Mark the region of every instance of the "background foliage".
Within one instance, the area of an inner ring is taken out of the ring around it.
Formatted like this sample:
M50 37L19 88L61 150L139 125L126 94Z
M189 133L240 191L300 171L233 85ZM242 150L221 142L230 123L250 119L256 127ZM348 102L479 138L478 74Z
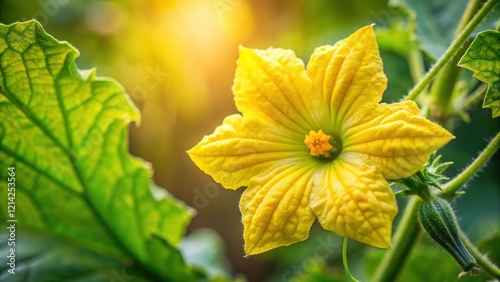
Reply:
M273 1L255 0L125 1L41 0L0 0L0 22L5 24L35 18L40 21L48 33L77 47L82 55L76 61L80 68L87 69L97 66L97 75L113 77L121 83L142 114L141 125L130 125L130 152L154 165L154 182L198 211L188 229L189 233L204 226L215 230L221 237L224 244L214 243L230 261L221 269L246 276L249 281L280 281L295 278L305 281L336 278L343 280L341 261L341 239L319 228L313 228L310 239L287 248L281 248L259 256L243 258L240 215L238 208L239 193L225 190L193 165L185 152L220 123L225 116L236 112L232 98L231 88L239 44L254 48L280 47L293 49L306 63L315 47L336 42L363 25L375 22L378 39L389 84L384 101L398 101L414 83L408 64L414 46L424 51L423 58L427 67L441 54L451 38L467 1L395 1L391 6L385 1ZM469 184L466 195L453 202L462 227L474 242L479 242L500 231L500 200L499 159L497 155L479 176ZM444 161L455 162L446 172L451 176L455 175L485 146L487 139L500 129L499 120L492 120L490 109L481 109L479 103L470 113L471 123L456 120L453 132L457 138L440 151ZM423 238L414 253L405 277L419 277L414 281L440 281L457 275L459 269L446 253L435 249ZM353 242L349 251L351 270L361 279L369 277L380 256L380 251ZM440 264L443 278L423 276L428 265ZM472 73L463 71L464 83L474 83ZM498 13L483 25L493 27ZM498 238L484 243L498 247ZM400 199L400 211L405 201ZM480 276L479 281L487 279Z

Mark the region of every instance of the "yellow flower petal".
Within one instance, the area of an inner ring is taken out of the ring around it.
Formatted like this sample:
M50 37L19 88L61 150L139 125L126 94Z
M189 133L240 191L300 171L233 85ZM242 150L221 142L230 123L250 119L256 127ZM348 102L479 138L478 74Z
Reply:
M393 219L397 212L395 197L388 183L378 171L353 155L348 158L339 158L329 165L325 165L316 178L318 182L311 192L311 207L323 228L334 232L342 236L347 236L358 241L380 248L391 248L391 227Z
M315 216L324 228L374 246L384 248L390 247L392 221L397 211L395 197L386 179L410 176L424 164L429 154L453 138L449 132L422 117L417 106L412 102L378 105L388 81L384 74L372 26L366 26L335 45L317 48L311 58L306 71L303 62L295 57L292 51L280 49L254 50L241 47L233 88L236 106L242 114L230 116L210 136L206 136L189 153L194 163L226 188L235 189L241 186L249 186L243 193L240 203L244 228L245 251L249 255L260 253L280 246L284 246L306 239Z
M307 66L307 72L313 83L313 90L321 95L322 103L330 105L330 113L323 119L339 128L343 121L351 116L365 106L374 106L380 101L387 84L387 79L383 72L383 68L372 26L367 26L360 29L345 39L338 42L333 46L324 46L316 48Z
M313 183L311 177L314 172L312 164L299 164L304 161L299 159L294 163L284 163L275 167L274 171L253 179L247 189L243 192L240 202L240 207L244 229L245 251L247 255L254 255L277 247L289 245L307 238L315 217L309 205L309 197Z
M303 144L303 135L283 130L277 125L264 124L258 120L244 117L240 115L231 115L226 118L221 126L217 127L213 134L206 136L192 149L188 153L193 162L206 173L213 177L213 179L228 189L236 189L242 186L249 186L250 178L267 170L281 160L302 155L309 156L309 149Z
M403 103L382 104L370 111L366 111L359 114L359 118L355 119L347 125L348 129L342 137L343 141L343 152L361 153L368 163L374 164L386 179L393 179L407 177L413 174L424 165L428 157L432 152L441 147L454 138L451 133L420 115L420 111L414 102L408 101Z
M307 76L303 62L290 50L277 49L257 50L240 47L240 54L237 65L233 88L236 106L244 116L258 118L266 122L279 123L296 132L307 133L312 128L317 128L317 123L320 106L318 99L311 99L313 94L310 80ZM321 106L326 109L325 105Z

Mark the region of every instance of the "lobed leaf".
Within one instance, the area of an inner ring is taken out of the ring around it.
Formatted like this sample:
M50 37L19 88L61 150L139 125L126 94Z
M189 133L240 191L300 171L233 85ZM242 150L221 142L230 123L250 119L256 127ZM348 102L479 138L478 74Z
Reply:
M483 103L483 108L491 108L493 118L500 116L500 32L491 30L479 33L457 65L459 66L471 70L476 78L489 84Z
M7 167L15 167L16 179L16 189L15 200L17 209L15 215L17 229L52 235L72 244L110 256L131 259L138 268L162 280L190 280L192 275L177 247L193 214L192 210L166 194L164 189L151 188L151 173L146 163L129 155L127 127L131 121L139 121L140 114L124 93L124 89L117 83L110 79L96 77L95 70L83 71L76 68L75 59L80 53L68 43L58 41L46 33L35 20L9 25L0 25L0 143L0 193L7 196ZM0 223L4 225L10 215L3 201L0 216Z

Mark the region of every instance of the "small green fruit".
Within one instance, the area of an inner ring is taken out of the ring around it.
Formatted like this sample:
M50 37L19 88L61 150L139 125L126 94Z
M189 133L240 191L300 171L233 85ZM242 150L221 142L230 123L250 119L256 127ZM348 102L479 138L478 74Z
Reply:
M424 202L420 207L418 211L418 215L421 225L431 238L440 245L452 255L464 271L469 271L476 265L476 261L465 247L459 236L458 225L455 215L450 205L446 200L436 197Z

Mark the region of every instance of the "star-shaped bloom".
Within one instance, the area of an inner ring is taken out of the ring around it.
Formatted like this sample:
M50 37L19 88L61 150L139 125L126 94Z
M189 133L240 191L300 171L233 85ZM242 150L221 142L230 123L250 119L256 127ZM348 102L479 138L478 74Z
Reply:
M322 46L315 50L307 66L289 50L278 49L256 50L241 47L233 87L236 106L240 113L228 116L218 128L188 152L194 163L226 188L235 189L246 186L240 201L246 254L251 255L305 240L315 219L326 229L376 247L387 248L391 246L391 225L397 210L395 197L386 179L409 177L422 167L430 154L453 138L449 132L423 117L415 103L411 101L389 104L379 103L387 83L372 26L366 26L333 46Z

